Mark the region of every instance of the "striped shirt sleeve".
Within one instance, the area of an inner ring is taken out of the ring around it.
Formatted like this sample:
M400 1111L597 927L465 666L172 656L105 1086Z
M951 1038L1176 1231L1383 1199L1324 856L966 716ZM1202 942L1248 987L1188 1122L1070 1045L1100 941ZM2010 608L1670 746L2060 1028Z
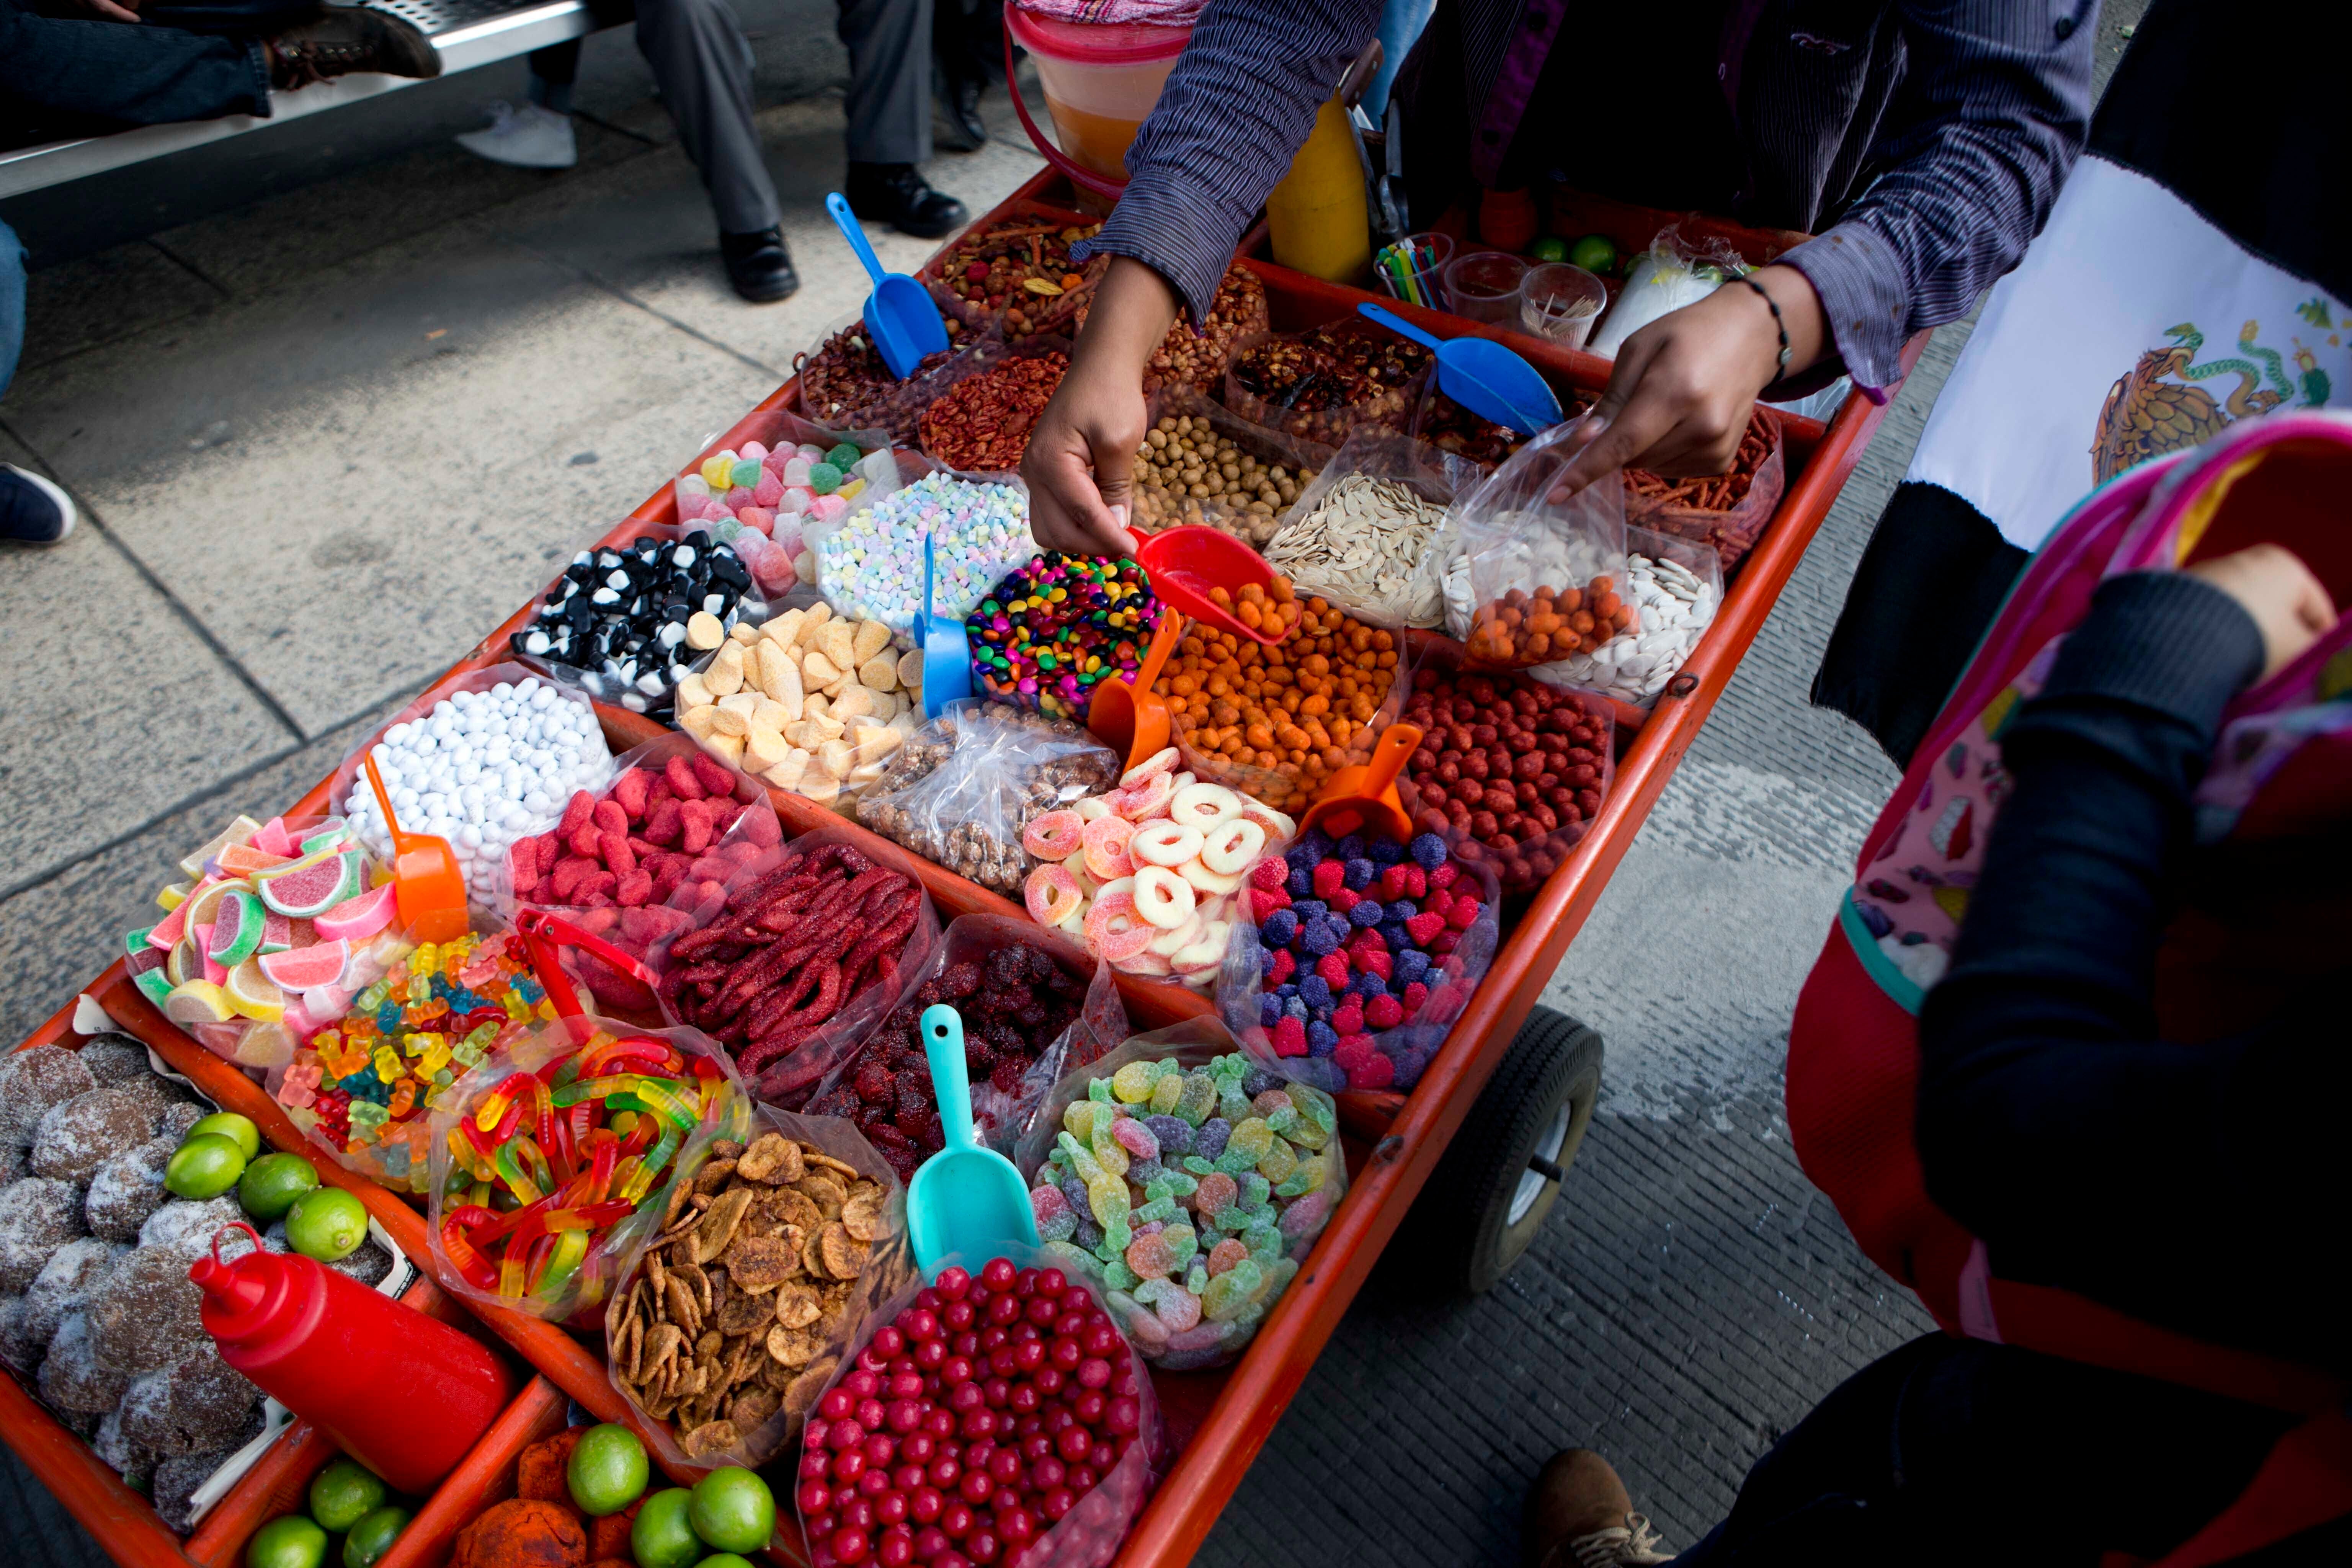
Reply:
M1073 249L1077 259L1096 254L1125 255L1153 267L1179 291L1196 323L1202 322L1239 240L1307 138L1316 113L1347 67L1375 32L1382 6L1375 0L1210 0L1158 101L1127 153L1129 184L1098 236Z
M1902 89L1873 162L1885 171L1830 229L1779 258L1804 274L1821 299L1831 336L1855 384L1880 395L1900 377L1899 350L1913 332L1963 317L1992 281L2013 268L2042 225L2086 136L2096 0L1906 0L1900 16L1908 60ZM1814 106L1751 106L1750 112L1815 115Z

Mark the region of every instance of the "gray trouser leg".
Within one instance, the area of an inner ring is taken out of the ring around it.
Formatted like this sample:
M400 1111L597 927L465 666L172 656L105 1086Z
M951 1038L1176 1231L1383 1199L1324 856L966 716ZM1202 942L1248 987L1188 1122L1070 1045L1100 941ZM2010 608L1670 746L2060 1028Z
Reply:
M637 0L637 46L653 70L686 151L702 174L722 233L754 233L781 225L781 210L752 119L751 86L753 61L751 47L726 0Z
M839 0L838 37L850 53L852 75L845 99L847 157L853 162L918 164L931 158L930 47L934 0Z

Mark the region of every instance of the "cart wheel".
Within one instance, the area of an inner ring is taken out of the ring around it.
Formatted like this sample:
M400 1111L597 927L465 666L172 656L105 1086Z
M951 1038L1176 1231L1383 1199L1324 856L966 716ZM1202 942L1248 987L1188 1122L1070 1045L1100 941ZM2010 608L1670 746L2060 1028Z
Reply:
M1431 1291L1484 1292L1501 1279L1527 1250L1558 1197L1566 1166L1571 1162L1592 1117L1601 1087L1603 1043L1600 1034L1559 1012L1535 1007L1498 1069L1466 1117L1391 1243L1391 1258Z

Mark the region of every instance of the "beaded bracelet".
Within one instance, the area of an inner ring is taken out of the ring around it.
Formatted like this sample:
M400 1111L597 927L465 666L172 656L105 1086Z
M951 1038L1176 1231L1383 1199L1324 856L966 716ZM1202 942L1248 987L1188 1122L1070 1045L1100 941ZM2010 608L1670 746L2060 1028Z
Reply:
M1780 308L1769 292L1750 274L1741 274L1738 279L1752 289L1765 301L1774 320L1779 340L1777 379L1785 378L1790 370L1791 350Z

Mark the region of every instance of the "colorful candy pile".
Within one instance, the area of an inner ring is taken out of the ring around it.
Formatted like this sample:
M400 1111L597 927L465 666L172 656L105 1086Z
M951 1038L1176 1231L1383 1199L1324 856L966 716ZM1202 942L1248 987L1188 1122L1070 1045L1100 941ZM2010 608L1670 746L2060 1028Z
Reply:
M1249 871L1251 902L1265 959L1252 1043L1284 1058L1330 1058L1353 1089L1412 1087L1439 1041L1414 1039L1384 1052L1373 1037L1413 1021L1450 1018L1478 977L1446 961L1487 910L1438 835L1422 833L1408 845L1352 834L1335 842L1318 829L1311 829L1281 858L1263 859Z
M404 1189L424 1190L430 1132L426 1112L446 1096L457 1079L536 1025L555 1020L555 1010L521 955L520 940L505 934L470 933L443 945L422 943L390 957L386 968L351 1000L347 1013L304 1039L273 1093L290 1119L345 1166Z
M1295 830L1293 819L1231 789L1176 771L1177 750L1170 746L1123 775L1119 789L1036 816L1024 828L1023 847L1046 863L1032 869L1023 889L1028 912L1042 925L1064 929L1122 973L1174 978L1202 993L1213 987L1229 937L1234 903L1247 868L1271 847L1280 847Z
M1231 1359L1286 1288L1321 1230L1344 1184L1335 1106L1317 1089L1285 1083L1232 1053L1186 1071L1174 1058L1130 1062L1087 1084L1087 1097L1066 1106L1052 1151L1033 1175L1032 1208L1048 1247L1102 1281L1146 1360L1181 1371Z
M880 775L885 762L917 728L920 656L897 653L883 622L835 616L826 604L806 608L788 610L755 629L740 624L720 645L708 666L681 681L677 693L679 726L726 763L820 804L846 806Z
M1105 679L1133 679L1160 612L1144 571L1136 561L1051 553L1037 556L1000 581L965 620L976 679L986 694L1024 708L1084 722L1094 686Z
M807 521L838 522L856 501L898 485L896 459L887 448L863 454L853 444L780 446L772 451L757 441L747 441L740 450L722 449L704 460L698 471L676 481L676 501L681 524L708 523L714 541L733 546L764 592L780 595L803 577L802 528Z
M594 698L617 700L633 711L652 712L667 708L671 689L687 673L698 643L708 647L749 608L756 617L765 610L755 602L747 606L752 576L732 546L695 527L676 542L643 534L624 548L580 552L546 594L532 623L509 638L515 655L576 669L578 683Z
M819 584L830 603L844 615L878 619L900 636L908 633L922 605L925 537L934 542L933 606L937 614L960 618L969 614L1004 574L1036 552L1028 530L1026 493L1013 485L969 482L947 473L933 473L884 497L814 545Z
M572 1285L614 1227L647 1202L684 1140L728 1085L716 1062L703 1057L689 1058L658 1037L616 1037L598 1030L578 1049L562 1052L534 1071L516 1071L462 1106L446 1136L450 1159L438 1244L453 1267L477 1289L555 1310L569 1304Z

